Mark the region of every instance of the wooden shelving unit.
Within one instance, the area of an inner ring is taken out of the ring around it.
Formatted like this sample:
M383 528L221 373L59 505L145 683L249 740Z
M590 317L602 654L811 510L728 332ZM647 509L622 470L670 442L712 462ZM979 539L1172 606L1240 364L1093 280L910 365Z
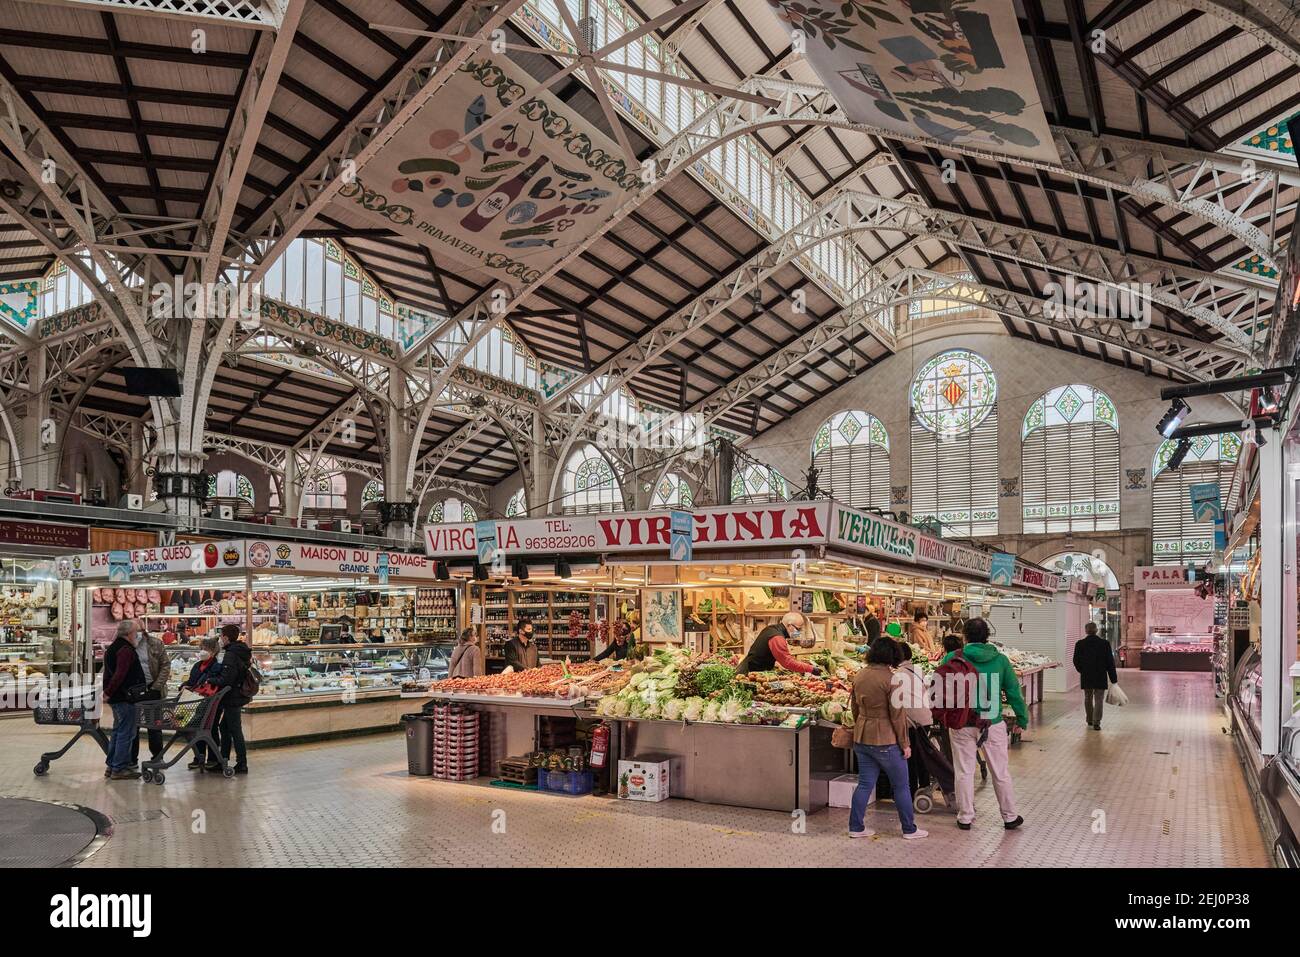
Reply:
M595 653L585 634L575 638L568 635L568 616L575 609L589 622L605 617L606 597L593 593L557 588L502 587L498 585L471 584L470 608L479 607L480 620L477 629L479 645L485 661L490 664L503 662L502 646L513 634L515 623L525 617L534 624L534 639L541 657L584 659Z

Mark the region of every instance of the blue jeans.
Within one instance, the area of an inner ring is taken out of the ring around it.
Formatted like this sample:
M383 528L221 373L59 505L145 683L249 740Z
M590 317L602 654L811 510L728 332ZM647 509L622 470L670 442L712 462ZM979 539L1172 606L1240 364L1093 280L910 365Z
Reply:
M916 831L907 764L898 745L877 746L855 743L853 747L859 770L859 779L851 800L849 829L852 833L864 830L864 816L867 805L881 772L885 773L889 780L903 833L907 834Z
M138 739L137 708L135 702L111 703L114 720L114 724L107 763L110 771L118 771L127 768L131 762L132 741Z

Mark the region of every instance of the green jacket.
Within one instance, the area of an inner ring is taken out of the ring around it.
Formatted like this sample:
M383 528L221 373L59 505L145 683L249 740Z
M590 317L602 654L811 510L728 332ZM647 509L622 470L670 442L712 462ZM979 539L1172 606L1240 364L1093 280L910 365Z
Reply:
M993 721L1001 720L1001 698L1003 693L1016 714L1018 726L1028 728L1028 715L1019 680L1008 658L1004 655L990 642L973 642L965 645L962 650L963 655L981 675L980 692L991 692L988 702L981 699L980 716ZM941 664L945 663L957 652L951 652L943 657Z

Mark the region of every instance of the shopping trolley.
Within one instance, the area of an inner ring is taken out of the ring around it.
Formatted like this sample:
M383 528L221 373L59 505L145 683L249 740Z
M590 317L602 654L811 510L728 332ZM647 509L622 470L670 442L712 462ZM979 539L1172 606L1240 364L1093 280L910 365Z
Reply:
M146 783L164 784L166 768L170 768L201 743L207 746L209 757L221 764L223 776L233 778L234 770L221 756L211 729L221 700L230 689L224 688L214 695L185 700L178 698L139 702L139 726L147 730L170 731L174 732L157 756L141 764L142 779ZM179 741L184 745L170 760L165 760L168 750Z
M945 754L941 744L944 728L910 727L909 732L912 756L908 763L914 810L925 815L933 810L936 798L942 794L944 805L950 811L955 810L955 776L951 760Z
M34 775L43 776L48 772L50 763L64 755L81 737L88 735L96 741L107 757L110 750L110 738L100 727L100 714L94 687L87 687L62 696L56 693L38 700L33 712L34 721L38 725L61 725L79 727L77 732L59 751L44 753L33 769Z

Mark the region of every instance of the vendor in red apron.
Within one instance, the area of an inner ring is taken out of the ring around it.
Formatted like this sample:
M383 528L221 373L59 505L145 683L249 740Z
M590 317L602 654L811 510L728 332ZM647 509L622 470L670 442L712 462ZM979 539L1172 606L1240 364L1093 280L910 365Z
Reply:
M780 622L763 629L758 635L737 668L738 673L760 672L773 670L778 664L787 670L805 673L819 674L821 669L810 663L800 661L790 654L790 642L797 642L804 647L811 647L814 641L803 615L792 611L783 616Z

